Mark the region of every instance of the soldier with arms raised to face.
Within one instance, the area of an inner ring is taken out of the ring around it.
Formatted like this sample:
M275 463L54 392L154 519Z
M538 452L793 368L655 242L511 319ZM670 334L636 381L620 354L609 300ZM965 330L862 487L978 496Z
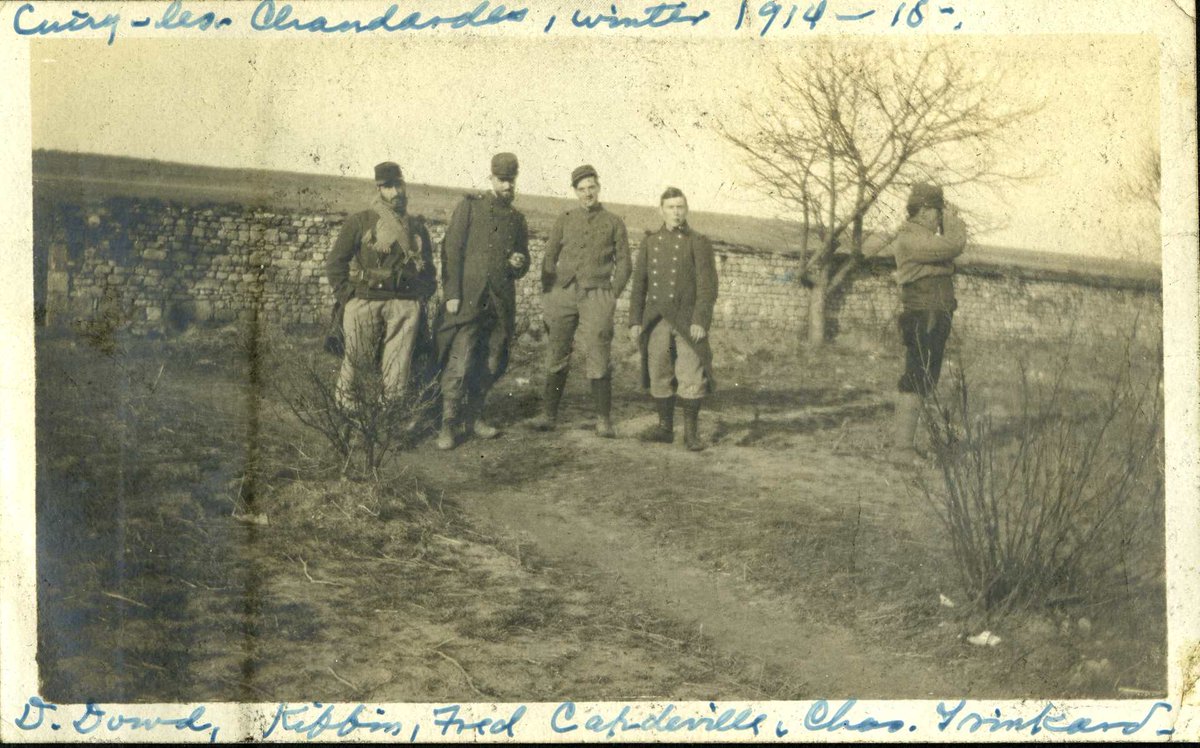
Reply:
M899 381L899 394L896 407L893 458L909 463L920 458L915 448L915 436L923 401L937 385L956 304L953 281L954 259L962 253L966 240L966 227L954 207L945 202L942 187L921 183L913 186L907 202L908 219L890 245L897 267L895 276L899 286L902 310L898 321L900 335L906 350L905 370Z
M546 248L542 268L543 312L547 332L546 361L547 372L542 415L531 424L538 430L553 430L567 377L572 347L577 342L584 359L585 373L590 382L597 419L596 432L600 437L613 438L614 432L611 421L611 344L613 335L615 303L628 281L632 270L626 228L622 219L606 210L599 201L600 186L596 169L584 164L571 173L571 182L581 205L562 214L553 227Z
M524 276L529 267L528 230L525 217L512 206L518 169L517 157L509 152L495 155L491 163L491 192L467 195L453 211L443 242L443 292L446 312L438 331L438 350L443 369L440 379L443 401L443 419L437 442L438 449L452 449L456 443L456 427L460 425L466 434L490 439L499 432L483 419L487 393L507 369L510 347L516 331L516 280Z
M677 398L685 420L685 446L694 452L706 448L698 435L698 416L702 399L715 389L708 335L717 296L718 280L713 250L707 238L691 229L687 222L688 206L683 191L670 187L660 197L660 209L665 222L659 230L648 234L643 242L634 268L630 307L630 332L641 348L643 386L649 388L658 414L658 424L641 434L642 441L672 443L674 436L674 410Z

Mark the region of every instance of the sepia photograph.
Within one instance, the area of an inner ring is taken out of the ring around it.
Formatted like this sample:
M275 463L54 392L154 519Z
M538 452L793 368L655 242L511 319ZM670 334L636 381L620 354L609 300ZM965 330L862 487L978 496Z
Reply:
M1145 700L1171 710L1170 588L1163 214L1165 169L1160 39L1148 33L962 34L930 8L930 34L838 34L861 7L831 2L790 17L741 4L753 34L558 34L488 34L285 34L284 7L298 29L315 15L302 4L236 3L237 23L274 24L273 34L134 36L138 8L89 38L40 30L27 43L31 234L33 514L36 696L11 705L28 725L60 705L94 704L280 704L270 728L301 734L322 704L557 704L552 725L584 725L585 702L805 702L815 700ZM16 33L71 8L37 2L16 13Z

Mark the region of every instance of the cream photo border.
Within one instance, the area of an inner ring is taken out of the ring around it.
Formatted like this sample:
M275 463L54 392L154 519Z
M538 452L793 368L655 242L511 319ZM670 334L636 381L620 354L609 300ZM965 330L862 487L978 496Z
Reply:
M1157 714L1149 728L1129 738L1117 730L1076 739L1200 740L1200 615L1200 480L1196 463L1200 450L1200 346L1198 340L1196 121L1195 19L1186 3L1169 0L1065 0L947 0L964 24L959 34L1002 35L1047 34L1138 34L1157 39L1160 51L1162 186L1162 244L1168 588L1168 713ZM50 729L49 720L36 731L15 726L30 697L37 694L36 637L34 377L30 91L30 38L13 32L13 18L21 3L0 3L0 70L6 83L0 104L4 136L0 151L0 180L5 198L0 206L0 285L0 533L0 741L87 740L208 740L210 733L163 729L103 737L100 732L84 737ZM935 701L875 701L856 704L855 714L902 720L919 728L909 734L792 731L780 739L772 732L776 717L798 727L812 702L724 703L720 706L764 710L773 717L757 740L1071 740L1045 731L1036 736L981 730L973 735L937 731ZM586 32L569 29L563 21L573 9L602 10L611 2L506 2L560 18L554 32L566 39L573 35L639 35L664 40L755 35L757 2L750 2L749 28L733 31L739 0L688 2L688 12L708 10L721 21L697 27ZM185 6L194 13L211 10L239 21L221 30L168 32L122 24L117 39L196 36L214 40L252 36L248 22L254 3L189 2ZM219 741L260 738L277 704L205 704L205 720L220 726ZM1063 711L1097 720L1137 720L1155 704L1153 700L1055 702ZM555 703L529 704L517 737L534 741L607 741L604 735L579 730L559 736L548 728ZM335 4L292 2L304 18L325 11L338 18L374 18L387 8L391 0ZM424 723L418 741L450 741L433 730L429 712L438 704L380 704L390 720ZM544 33L540 22L472 31L444 30L420 33L504 35L515 44ZM974 701L971 708L1002 710L1006 716L1034 716L1045 701ZM38 9L62 19L76 6L98 16L122 11L121 3L37 4ZM625 733L625 739L692 741L738 739L731 733ZM462 12L478 2L433 1L401 4L401 11ZM141 716L185 717L195 705L154 704L129 708ZM477 718L511 715L515 705L464 705ZM143 3L121 15L159 17L169 2ZM830 24L811 34L874 33L864 27ZM678 713L709 714L707 704L679 703ZM877 33L918 34L923 32L879 24ZM65 38L105 38L107 30L59 35ZM359 731L352 739L390 741L396 738ZM623 11L634 13L652 2L619 3ZM861 0L862 7L894 7L895 3ZM304 736L275 734L271 740L302 740ZM484 735L478 741L509 741L504 735ZM62 712L79 715L83 705L63 706ZM1172 735L1156 734L1164 725L1175 729ZM580 714L602 706L579 704Z

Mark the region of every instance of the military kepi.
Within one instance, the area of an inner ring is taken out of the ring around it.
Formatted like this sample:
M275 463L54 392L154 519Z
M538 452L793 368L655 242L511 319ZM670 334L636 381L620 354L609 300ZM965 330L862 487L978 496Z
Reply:
M518 173L518 161L515 154L505 152L494 155L491 162L491 171L494 176L501 179L510 180L516 177Z
M400 167L396 162L381 162L375 166L375 180L378 186L384 186L398 183L402 181L402 173Z
M944 197L942 187L925 183L916 183L912 187L907 203L909 208L934 208L940 210L944 208Z
M571 184L573 188L577 186L580 181L590 177L598 178L598 174L593 166L586 164L574 169L571 174Z

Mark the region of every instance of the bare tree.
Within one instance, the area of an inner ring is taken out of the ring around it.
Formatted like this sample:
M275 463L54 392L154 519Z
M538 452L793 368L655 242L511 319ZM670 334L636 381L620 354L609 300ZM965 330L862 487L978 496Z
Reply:
M746 103L736 119L721 123L720 134L741 152L760 189L783 208L786 216L799 222L799 251L804 260L802 279L811 287L807 335L809 342L825 341L826 307L831 296L861 263L866 219L888 191L897 192L917 181L932 180L944 185L997 186L1025 176L1000 164L1001 145L1015 125L1037 110L1041 104L1015 105L1004 92L1004 72L979 70L943 44L912 52L843 42L837 44L820 42L776 67L779 96Z

